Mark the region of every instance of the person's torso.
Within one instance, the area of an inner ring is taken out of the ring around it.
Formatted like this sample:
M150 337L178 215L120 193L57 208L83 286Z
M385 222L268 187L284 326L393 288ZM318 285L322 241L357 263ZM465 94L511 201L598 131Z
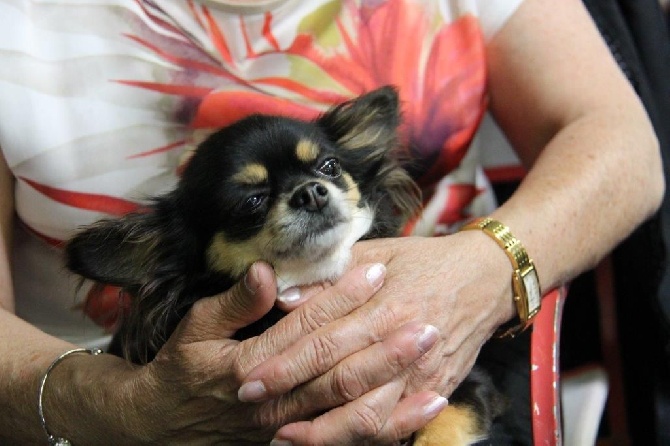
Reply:
M116 295L93 299L86 285L75 296L76 280L64 273L58 246L80 226L106 216L117 216L133 210L147 197L167 191L175 184L180 156L197 141L200 130L223 126L252 113L283 114L310 120L333 104L389 83L398 87L403 105L402 157L410 160L408 167L427 195L425 217L407 231L427 235L446 233L466 217L483 197L475 158L465 154L486 107L485 36L492 34L516 8L518 2L498 2L485 21L478 19L486 1L342 0L278 0L270 11L240 11L187 0L119 0L115 2L0 0L0 146L16 179L16 202L19 224L13 262L18 314L60 337L69 337L70 326L86 326L70 339L80 343L101 333L97 325L88 323L82 312L102 325L112 326L103 301L113 309Z

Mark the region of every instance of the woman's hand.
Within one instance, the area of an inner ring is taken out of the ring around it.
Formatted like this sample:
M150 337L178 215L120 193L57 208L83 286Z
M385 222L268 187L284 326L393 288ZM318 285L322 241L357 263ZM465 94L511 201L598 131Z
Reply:
M403 404L403 398L421 391L430 390L448 396L469 372L481 347L499 325L512 317L515 312L511 297L511 266L503 251L485 235L475 231L468 231L447 237L383 239L360 242L355 247L355 262L382 261L387 265L387 276L385 284L370 301L340 320L325 326L299 340L280 355L260 365L245 378L243 388L264 388L265 394L254 394L254 400L262 401L282 395L296 388L317 396L320 388L344 388L354 401L370 383L368 368L377 359L376 346L398 327L408 324L426 324L437 327L441 335L436 345L410 367L396 375L389 384L381 378L377 384L380 390L394 385L396 393L392 396L383 395L389 405ZM337 442L333 426L325 416L314 420L287 425L278 432L277 438L291 441L295 444L312 443L312 439L333 433L327 438L330 443ZM292 304L284 303L285 308L298 305L314 293L314 289L303 289L299 299L295 289L291 294ZM378 429L384 429L384 419L379 419Z
M224 294L197 302L152 363L137 371L136 398L147 404L136 404L143 430L142 438L153 442L222 443L236 444L268 442L279 427L292 422L309 419L324 411L338 407L322 417L332 423L327 433L342 441L370 438L389 443L400 439L427 423L442 407L443 401L433 392L423 392L399 404L387 404L389 400L397 401L404 388L392 380L431 348L437 338L436 329L415 322L389 331L370 350L363 373L369 373L356 391L355 399L346 388L332 387L328 381L296 390L264 403L240 402L237 392L245 376L260 363L300 342L302 338L329 326L367 302L382 285L386 269L381 265L364 264L351 270L340 283L326 289L260 336L240 343L229 339L236 330L258 319L273 306L276 295L276 286L271 268L264 264L256 264L250 270L245 280ZM346 376L349 369L329 360L339 355L334 349L326 358L293 358L294 364L285 364L289 369L303 368L327 371L336 376ZM370 433L370 416L384 418L384 428ZM308 442L325 443L329 438L311 433ZM247 396L258 390L251 387L246 387ZM322 344L323 352L330 346Z

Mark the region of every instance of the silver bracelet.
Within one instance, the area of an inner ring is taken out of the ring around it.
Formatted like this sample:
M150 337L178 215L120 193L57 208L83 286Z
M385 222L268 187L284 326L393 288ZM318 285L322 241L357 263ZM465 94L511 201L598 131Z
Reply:
M39 388L38 397L38 411L42 427L47 437L50 446L71 446L71 442L64 438L54 436L48 430L44 414L43 405L43 395L46 382L50 372L61 362L66 358L71 355L79 353L86 353L92 355L98 355L104 352L99 349L93 349L77 348L65 352L58 357L50 364L42 378Z

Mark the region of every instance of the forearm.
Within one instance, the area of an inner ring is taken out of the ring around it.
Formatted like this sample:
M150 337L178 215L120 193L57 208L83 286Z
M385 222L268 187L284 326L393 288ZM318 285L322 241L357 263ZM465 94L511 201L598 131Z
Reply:
M0 414L0 435L11 443L30 443L37 444L45 439L40 423L37 410L37 394L40 378L52 360L73 346L63 341L47 336L10 313L0 310L0 357L4 358L0 363L0 404L4 409Z
M502 30L489 44L488 54L492 111L524 163L530 170L517 192L494 215L508 226L525 245L536 263L542 285L546 289L559 285L592 266L657 208L663 196L664 182L658 144L645 111L631 86L620 70L580 1L526 0Z
M140 390L129 388L139 381L131 378L132 371L124 361L109 355L92 356L84 355L74 355L61 362L49 375L44 394L44 413L51 433L67 438L77 445L94 444L126 444L139 442L129 436L129 432L142 432L141 427L136 425L138 417L133 416L138 405L131 396L133 391ZM42 429L37 410L39 383L50 363L62 353L76 347L66 342L48 335L8 312L0 310L0 357L4 358L0 363L0 412L0 438L9 444L41 444L47 440Z
M38 414L38 390L42 377L53 360L66 351L76 347L71 344L50 336L14 315L14 301L9 259L10 255L13 214L13 178L0 150L0 359L0 413L0 444L43 444L47 441ZM69 373L70 367L82 359L69 357L55 368L49 377L43 398L45 415L52 433L70 438L77 444L88 444L93 439L115 439L114 431L122 431L122 426L116 427L119 423L110 419L99 419L104 413L119 416L125 411L111 412L97 409L101 403L112 403L111 399L105 398L105 392L116 391L115 397L122 395L121 389L109 389L104 382L112 382L99 374L103 367L108 367L110 375L123 364L121 360L109 357L96 357L94 365L80 369L84 378L76 377L77 373Z
M44 398L45 414L51 433L61 435L77 445L155 444L156 438L152 436L156 432L155 425L162 419L152 410L159 406L154 403L151 391L133 365L117 357L110 355L102 355L94 356L81 354L70 357L53 369L48 378L52 384L47 386Z
M606 111L590 113L567 126L550 141L513 197L495 212L494 216L511 227L515 235L522 240L537 266L544 290L561 284L594 265L616 245L657 209L663 196L664 182L656 139L643 113L628 110L621 113ZM608 128L607 132L593 131L600 128Z

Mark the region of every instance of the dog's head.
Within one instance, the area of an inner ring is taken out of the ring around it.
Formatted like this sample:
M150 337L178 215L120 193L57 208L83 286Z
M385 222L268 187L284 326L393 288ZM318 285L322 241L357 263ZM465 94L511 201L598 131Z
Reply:
M243 275L252 263L262 259L274 265L280 288L333 279L342 273L349 259L350 248L358 239L395 235L404 222L418 209L419 197L416 186L396 161L397 131L400 120L398 98L394 89L385 87L333 108L314 121L305 122L278 116L253 115L214 133L195 150L175 190L154 200L147 211L112 220L98 222L75 236L67 246L68 266L77 273L100 282L122 286L135 295L135 311L159 326L166 313L206 295L221 291Z
M336 278L343 271L352 244L371 232L388 235L396 231L403 216L411 212L415 203L410 181L394 161L391 152L397 145L396 130L399 122L397 97L392 89L383 89L335 108L314 122L308 123L280 117L257 115L244 119L214 134L199 147L190 161L177 192L184 204L192 208L188 215L194 228L211 238L207 250L207 261L212 268L233 277L240 277L255 260L262 259L275 266L280 288Z

